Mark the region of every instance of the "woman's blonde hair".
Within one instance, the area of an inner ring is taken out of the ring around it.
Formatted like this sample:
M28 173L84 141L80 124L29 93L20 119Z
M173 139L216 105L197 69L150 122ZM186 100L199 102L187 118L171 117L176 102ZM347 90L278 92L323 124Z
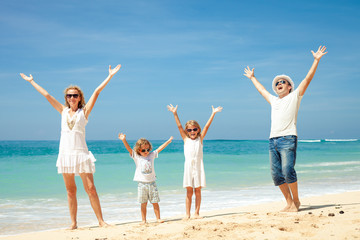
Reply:
M187 136L190 134L187 131L188 127L191 126L196 126L194 127L198 128L198 133L197 137L199 137L201 134L201 128L198 122L194 120L190 120L186 122L185 127L185 131Z
M144 145L148 144L150 148L150 152L152 150L152 146L150 142L146 139L145 138L141 138L135 143L134 150L135 152L140 155L140 150L142 145Z
M80 109L84 107L85 107L85 102L84 95L82 91L79 86L73 85L71 85L65 89L64 92L65 105L69 108L70 108L70 106L67 100L67 97L66 97L68 90L72 89L77 90L79 94L80 100L78 104L78 108L80 108Z

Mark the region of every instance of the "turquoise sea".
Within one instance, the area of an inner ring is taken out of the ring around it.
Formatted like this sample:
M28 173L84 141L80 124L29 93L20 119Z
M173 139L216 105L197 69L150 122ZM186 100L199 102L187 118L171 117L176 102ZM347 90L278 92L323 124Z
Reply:
M68 227L70 223L65 187L61 175L57 174L56 163L59 141L0 141L0 235L8 235ZM268 140L204 140L204 160L207 183L207 188L203 189L201 211L206 211L280 200L284 199L278 188L273 186L269 170L268 149ZM360 190L360 141L356 139L341 140L328 139L326 140L299 140L296 168L298 174L299 192L301 197ZM141 220L140 206L137 202L137 184L132 181L135 169L135 164L120 141L87 141L89 149L97 159L96 165L95 182L100 199L105 221L114 224ZM182 187L183 165L183 141L173 141L159 156L155 161L158 187L160 191L160 208L162 218L180 215L185 213L185 191ZM98 224L82 186L81 179L77 176L78 194L78 223L80 227ZM148 207L148 220L154 220L155 218L151 204ZM152 143L155 148L164 142L155 139ZM129 141L132 146L135 141Z

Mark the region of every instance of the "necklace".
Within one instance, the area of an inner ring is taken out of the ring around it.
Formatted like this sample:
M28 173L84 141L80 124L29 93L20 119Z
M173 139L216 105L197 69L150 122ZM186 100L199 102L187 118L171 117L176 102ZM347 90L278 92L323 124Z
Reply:
M67 115L67 123L70 130L72 130L76 122L77 114L77 110L72 117L70 121L69 118L69 112Z

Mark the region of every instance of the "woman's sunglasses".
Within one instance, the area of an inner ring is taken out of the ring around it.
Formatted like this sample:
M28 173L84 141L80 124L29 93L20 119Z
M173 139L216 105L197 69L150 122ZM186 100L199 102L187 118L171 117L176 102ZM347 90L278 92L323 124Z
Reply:
M141 149L141 152L150 152L150 149Z
M285 80L281 80L277 82L276 82L275 86L277 86L280 82L282 84L286 84L288 82Z
M70 99L72 97L76 99L79 97L79 94L66 94L66 97Z
M187 132L191 132L194 131L194 132L198 131L198 128L195 128L191 129L186 129Z

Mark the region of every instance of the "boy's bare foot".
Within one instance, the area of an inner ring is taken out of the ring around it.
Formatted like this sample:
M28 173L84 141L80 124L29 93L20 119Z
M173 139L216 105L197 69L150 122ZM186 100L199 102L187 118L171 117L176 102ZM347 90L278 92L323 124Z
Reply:
M164 223L164 220L160 219L157 219L157 222L160 223Z

